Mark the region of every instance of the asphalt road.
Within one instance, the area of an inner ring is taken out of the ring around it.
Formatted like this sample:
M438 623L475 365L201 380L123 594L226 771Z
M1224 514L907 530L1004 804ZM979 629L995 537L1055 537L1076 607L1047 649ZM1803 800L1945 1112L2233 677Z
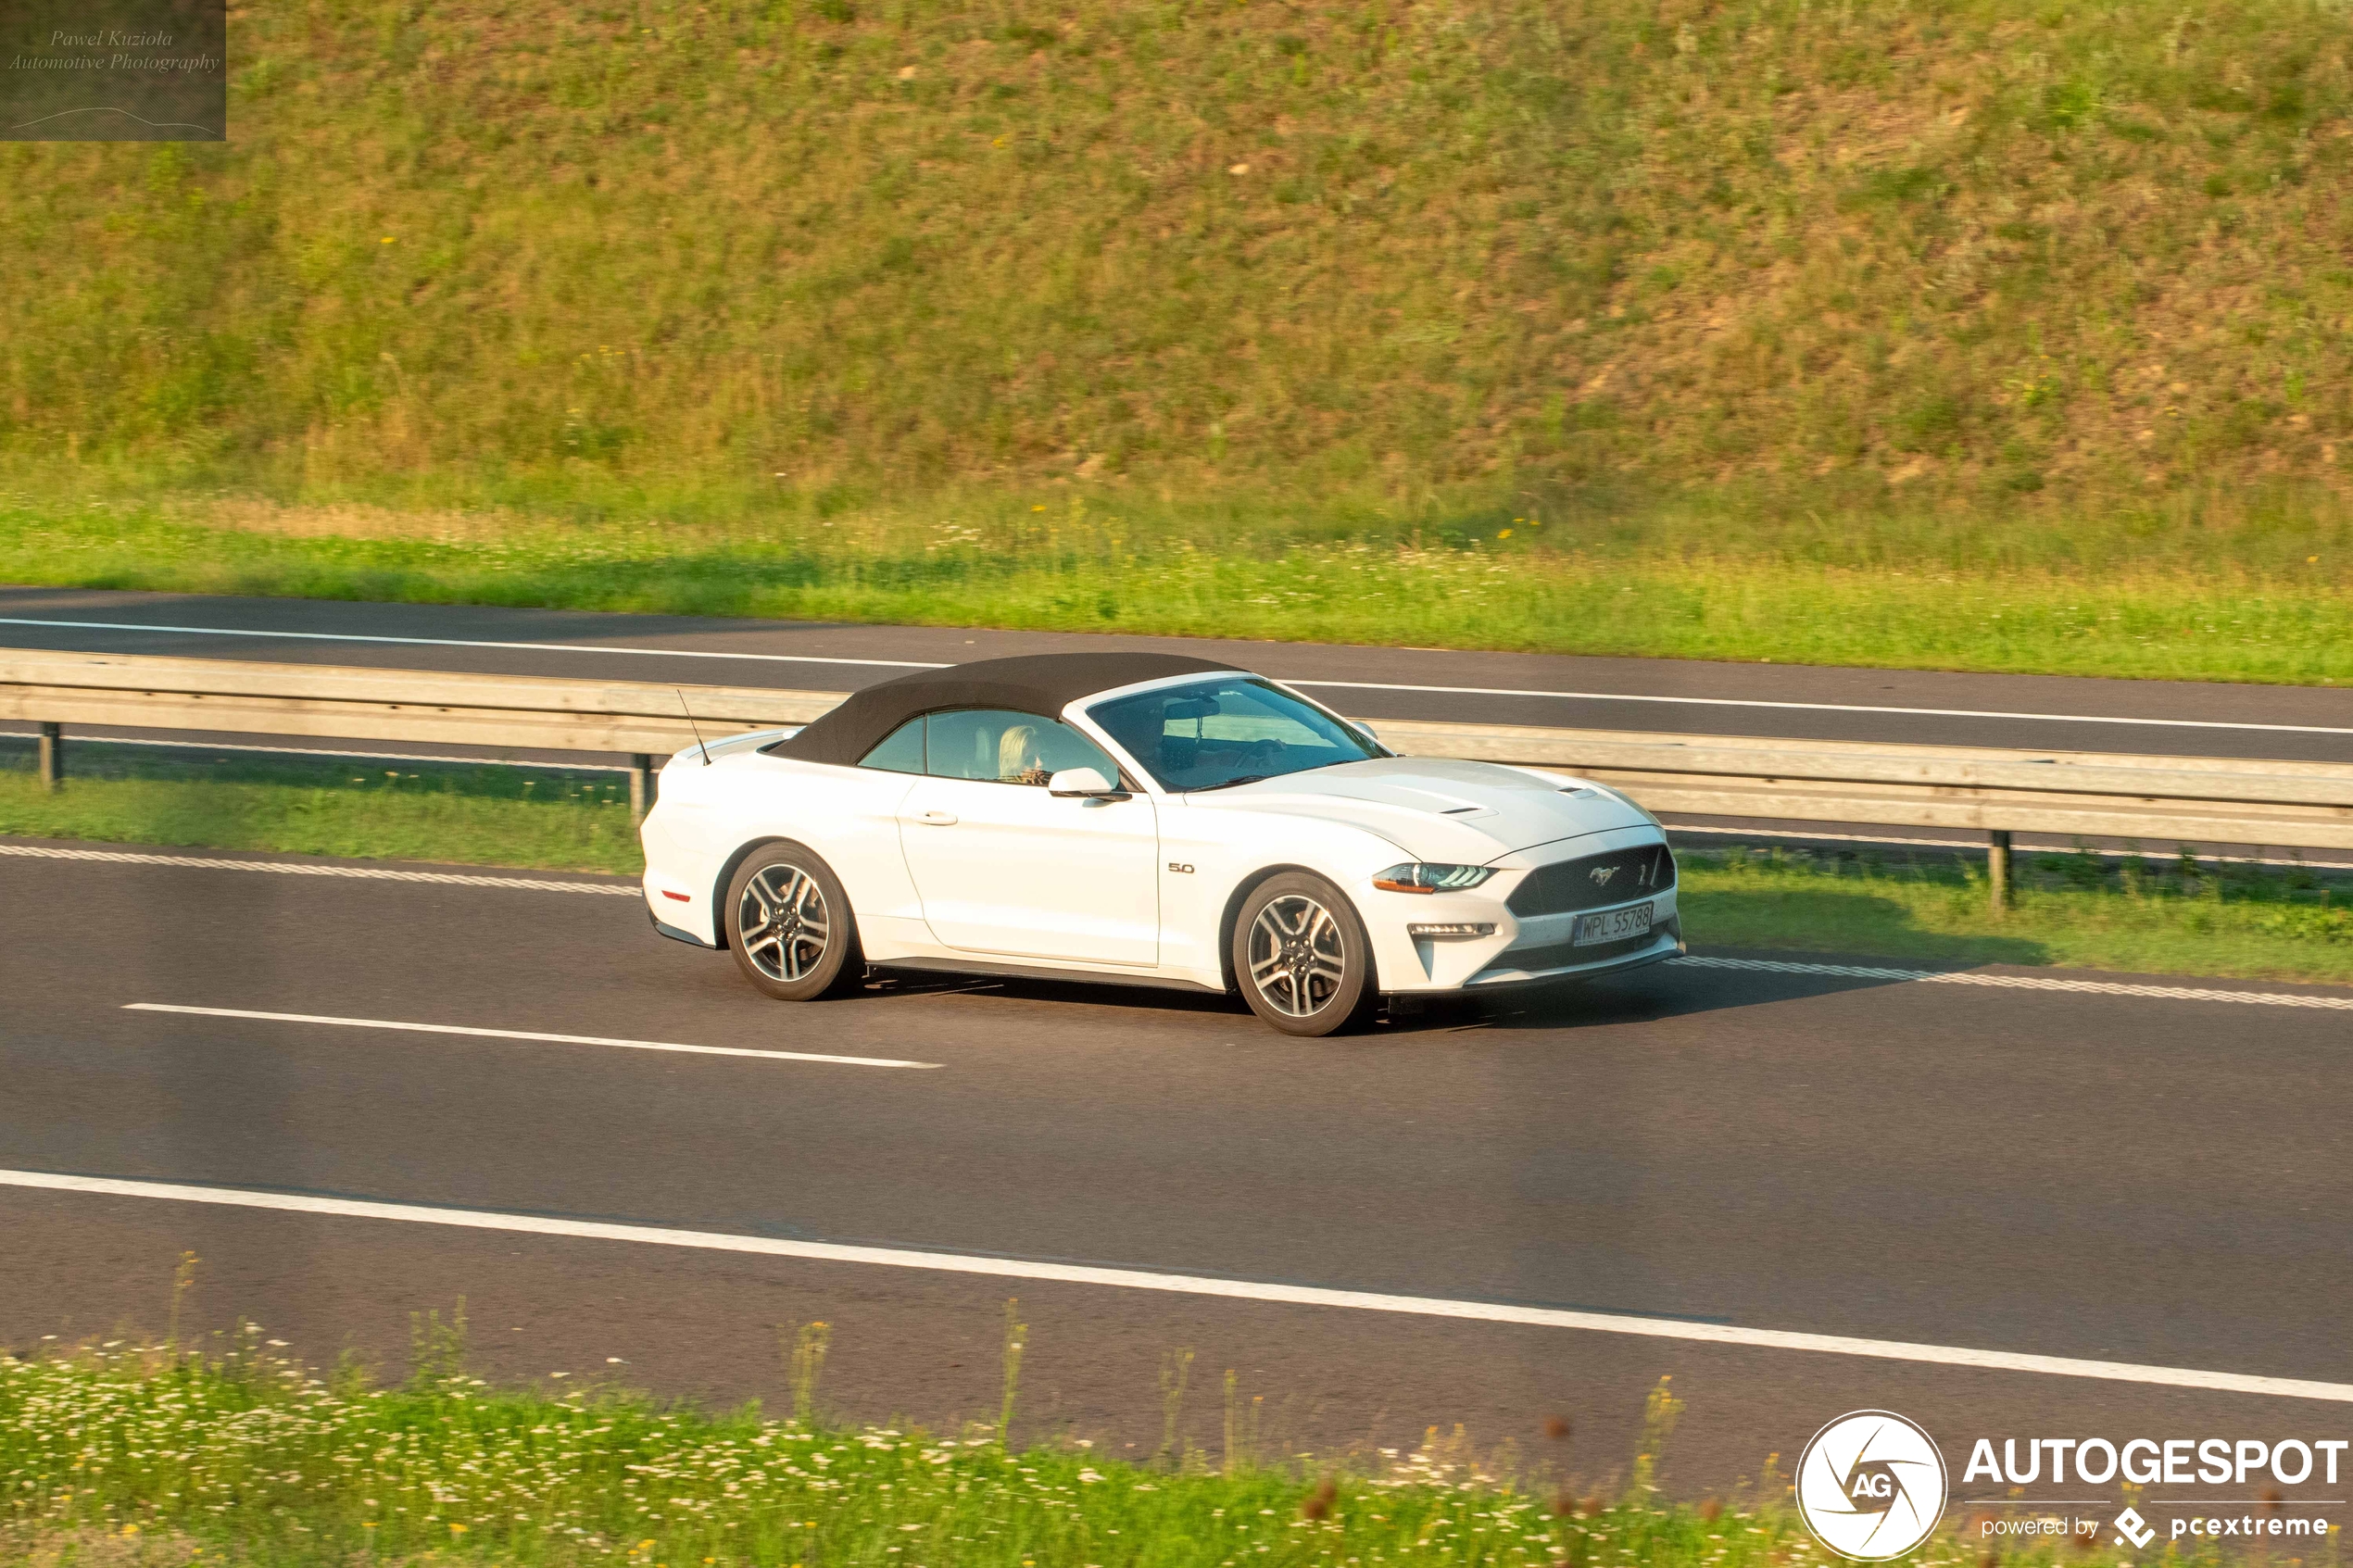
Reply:
M1224 659L1304 685L1353 716L1842 740L2353 761L2353 696L2330 688L2205 684L1040 633L616 615L565 611L19 588L0 590L0 646L848 691L922 665L1041 651L1171 648Z
M2353 1384L2347 1339L2347 1012L2170 998L1664 968L1548 1000L1445 1011L1353 1039L1291 1041L1213 999L1057 985L896 985L815 1008L769 1004L740 983L727 959L658 940L625 897L0 856L0 1167L1210 1276ZM1022 1405L1034 1430L1088 1435L1114 1453L1159 1446L1163 1356L1195 1349L1188 1430L1214 1451L1225 1369L1263 1408L1270 1453L1410 1442L1432 1423L1529 1449L1548 1415L1578 1424L1569 1466L1593 1478L1624 1465L1646 1389L1667 1374L1690 1404L1667 1467L1677 1492L1719 1491L1847 1409L1894 1408L1943 1438L1957 1478L1973 1436L2341 1436L2353 1404L1554 1327L1478 1323L913 1269L0 1186L0 1342L158 1324L180 1251L202 1257L195 1313L216 1328L245 1313L322 1361L347 1344L397 1364L409 1311L466 1299L485 1373L606 1374L713 1399L783 1396L774 1325L822 1318L836 1325L826 1393L846 1414L943 1421L994 1412L1003 1298L1031 1323ZM138 1002L926 1061L916 1071L124 1010Z

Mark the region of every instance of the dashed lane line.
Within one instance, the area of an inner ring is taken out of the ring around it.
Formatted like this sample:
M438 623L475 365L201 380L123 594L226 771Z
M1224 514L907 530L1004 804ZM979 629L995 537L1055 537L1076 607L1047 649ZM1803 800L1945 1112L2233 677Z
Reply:
M0 1169L0 1186L422 1224L931 1272L1649 1337L1653 1338L2332 1402L2353 1403L2351 1384L1732 1325L1688 1320L1384 1293L1008 1257L838 1244L505 1212L322 1197L275 1191Z
M291 875L367 879L438 884L603 895L641 897L641 888L629 884L351 866L0 844L0 856L241 871Z
M745 1047L720 1047L446 1024L154 1003L130 1003L123 1010L536 1042L593 1046L672 1053L751 1058L891 1069L937 1069L942 1064L903 1060Z

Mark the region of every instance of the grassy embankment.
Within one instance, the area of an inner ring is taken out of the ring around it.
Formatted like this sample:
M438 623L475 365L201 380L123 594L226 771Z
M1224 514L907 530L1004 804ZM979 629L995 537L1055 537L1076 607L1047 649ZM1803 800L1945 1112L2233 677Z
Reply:
M2028 9L1999 0L1684 7L1243 4L1219 9L1095 0L1047 10L831 0L704 9L463 0L403 19L337 0L245 18L227 145L0 145L0 267L15 284L0 369L0 580L1295 636L1659 654L2286 681L2353 679L2349 507L2353 75L2341 19L2307 0Z
M1680 1407L1661 1384L1645 1409L1640 1455L1622 1480L1584 1496L1541 1467L1485 1460L1432 1429L1420 1451L1353 1463L1262 1465L1230 1411L1222 1457L1190 1447L1172 1401L1163 1453L1142 1465L1097 1457L1074 1436L1021 1449L1008 1445L1019 1343L1011 1339L1003 1419L950 1435L899 1426L856 1428L812 1420L814 1369L824 1338L801 1333L792 1420L666 1407L575 1380L496 1389L463 1373L446 1327L426 1324L419 1372L403 1386L382 1388L349 1364L323 1379L243 1334L208 1356L126 1339L0 1363L0 1471L15 1482L0 1503L0 1549L13 1561L60 1565L509 1562L691 1568L980 1565L984 1568L1234 1568L1239 1565L1430 1563L1460 1568L1766 1568L1830 1561L1781 1504L1780 1480L1768 1474L1752 1498L1668 1507L1652 1481ZM1940 1568L1978 1560L1983 1548L1956 1533L1933 1537L1907 1562ZM1552 1462L1561 1444L1539 1439L1534 1460Z
M1997 921L1990 912L1981 869L1869 847L1848 859L1778 852L1686 855L1681 902L1693 940L1702 947L1878 955L1942 966L2000 962L2340 983L2353 982L2353 879L2286 869L2180 860L2119 861L2085 855L2021 856L2015 906ZM23 765L0 770L0 834L635 874L642 864L621 784L605 778L537 774L519 769L260 760L215 764L87 745L69 752L72 775L61 794L44 794Z

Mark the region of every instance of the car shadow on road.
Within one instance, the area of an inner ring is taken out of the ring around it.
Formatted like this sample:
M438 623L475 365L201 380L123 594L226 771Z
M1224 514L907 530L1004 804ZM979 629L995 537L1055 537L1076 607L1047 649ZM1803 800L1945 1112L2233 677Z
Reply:
M1805 895L1766 894L1781 929L1862 936L1856 946L1829 949L1708 945L1703 925L1697 957L1806 965L1800 972L1711 967L1700 962L1670 961L1593 980L1404 999L1386 1006L1353 1038L1401 1038L1481 1030L1559 1030L1646 1022L1909 983L1909 972L1965 970L1995 963L2042 967L2049 961L2045 947L2028 938L1949 935L1920 929L1895 901L1837 894L1833 920L1810 921ZM976 993L1135 1009L1163 1014L1198 1014L1249 1018L1249 1010L1237 995L1025 977L999 977L896 971L867 983L874 995L907 996ZM1742 933L1773 928L1759 910L1733 910L1724 923ZM1716 909L1744 895L1711 894ZM1811 967L1893 972L1827 972Z
M1557 1030L1650 1022L1909 983L1908 972L1962 971L1994 963L2036 967L2049 962L2048 949L2032 939L1996 935L1957 935L1921 929L1897 902L1841 891L1824 910L1809 910L1807 896L1775 892L1752 900L1771 909L1725 909L1748 896L1713 892L1708 900L1722 924L1744 935L1775 930L1855 938L1852 945L1807 948L1752 944L1719 946L1708 943L1707 908L1694 918L1697 957L1809 966L1793 971L1707 967L1704 962L1672 961L1584 983L1445 998L1426 1005L1418 1018L1398 1021L1404 1028Z

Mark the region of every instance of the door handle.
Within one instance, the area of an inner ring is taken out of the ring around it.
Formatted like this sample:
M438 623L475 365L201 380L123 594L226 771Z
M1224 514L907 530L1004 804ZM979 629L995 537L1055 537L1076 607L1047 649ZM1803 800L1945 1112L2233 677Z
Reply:
M959 820L955 814L944 810L929 809L918 814L916 821L926 825L954 825Z

